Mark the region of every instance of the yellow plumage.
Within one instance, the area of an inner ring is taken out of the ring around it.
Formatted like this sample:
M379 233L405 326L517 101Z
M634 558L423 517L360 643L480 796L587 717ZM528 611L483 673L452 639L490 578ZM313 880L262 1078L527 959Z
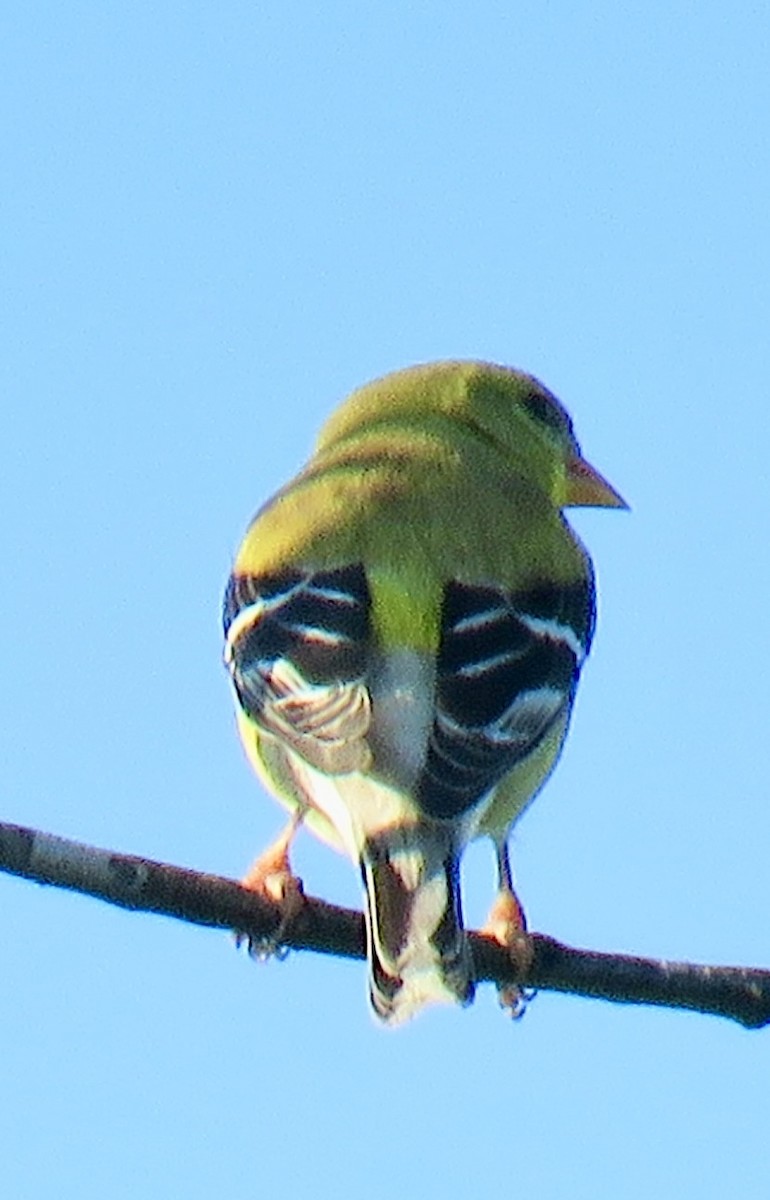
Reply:
M241 738L265 785L325 840L347 851L361 866L367 898L372 1000L378 1014L387 1021L403 1020L431 999L471 999L473 974L462 928L458 866L463 847L476 835L492 836L499 850L502 902L513 897L505 841L508 829L548 775L562 746L579 672L593 632L594 602L591 562L560 512L569 503L622 506L620 498L582 458L567 415L555 399L531 376L487 363L435 363L390 375L354 393L328 421L307 467L257 514L237 554L225 602L226 655L236 692Z

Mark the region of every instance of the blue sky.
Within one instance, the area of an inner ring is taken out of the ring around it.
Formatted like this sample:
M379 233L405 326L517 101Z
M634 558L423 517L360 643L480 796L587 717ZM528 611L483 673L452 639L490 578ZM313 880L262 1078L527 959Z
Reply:
M571 408L586 454L630 500L632 513L576 513L600 575L600 627L560 770L517 830L513 858L532 926L577 945L723 963L770 965L770 810L767 801L770 638L767 634L770 245L770 25L760 4L360 4L28 3L4 14L0 47L2 353L0 703L3 818L114 848L237 877L283 820L249 773L238 747L220 655L219 602L231 555L254 509L303 462L322 419L352 387L396 367L441 357L484 357L537 373ZM6 1194L22 1200L173 1195L388 1197L506 1193L550 1198L767 1196L770 1033L750 1033L715 1019L541 995L520 1024L507 1024L486 987L470 1011L435 1010L396 1034L376 1029L366 1008L362 966L301 955L258 969L220 935L1 877L0 1145ZM305 837L296 858L310 892L357 904L353 867ZM466 858L469 917L478 923L493 891L491 854L479 845Z

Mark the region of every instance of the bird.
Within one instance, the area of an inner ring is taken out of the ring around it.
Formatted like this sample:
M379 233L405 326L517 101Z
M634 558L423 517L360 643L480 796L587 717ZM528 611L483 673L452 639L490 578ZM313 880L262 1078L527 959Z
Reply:
M257 511L235 556L223 603L225 651L242 745L263 784L292 814L283 835L255 864L245 884L284 898L291 912L302 899L288 852L300 825L349 857L360 871L366 920L369 992L373 1012L385 1025L399 1025L432 1003L470 1004L475 988L472 957L463 918L459 862L472 839L488 837L496 848L498 887L485 930L514 954L527 925L514 888L507 845L512 827L549 777L563 747L579 678L595 632L596 592L592 560L562 513L567 506L627 507L619 493L583 457L566 408L536 377L518 369L485 361L451 360L420 364L388 374L354 391L326 421L305 467ZM520 998L515 988L506 1001L516 1011Z

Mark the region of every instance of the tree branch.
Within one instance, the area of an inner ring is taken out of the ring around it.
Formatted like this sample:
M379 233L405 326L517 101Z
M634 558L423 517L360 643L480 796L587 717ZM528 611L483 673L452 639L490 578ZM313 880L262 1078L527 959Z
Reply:
M129 855L103 850L12 824L0 823L0 870L38 882L81 892L127 909L157 913L205 926L239 931L254 944L267 943L276 934L283 914L280 906L228 879ZM770 1024L770 970L678 963L575 949L542 934L531 934L532 957L526 969L520 969L500 945L486 935L469 933L477 980L568 993L626 1003L659 1005L728 1017L751 1029ZM365 958L365 925L361 914L307 896L301 909L281 935L281 942L290 948L359 959Z

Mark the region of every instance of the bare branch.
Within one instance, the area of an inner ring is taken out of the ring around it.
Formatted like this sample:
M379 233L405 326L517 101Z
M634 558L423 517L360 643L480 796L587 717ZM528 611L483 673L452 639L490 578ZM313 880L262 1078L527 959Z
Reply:
M281 908L229 879L129 855L103 850L12 824L0 823L0 870L44 884L71 889L132 910L157 913L205 926L241 932L255 943L271 940L283 916ZM728 1017L751 1029L770 1023L770 970L698 965L594 952L568 947L545 935L531 934L532 958L523 971L495 941L478 933L469 933L478 980L575 994L623 1003L651 1004ZM306 896L304 906L281 937L287 947L352 958L365 958L365 927L362 914Z

